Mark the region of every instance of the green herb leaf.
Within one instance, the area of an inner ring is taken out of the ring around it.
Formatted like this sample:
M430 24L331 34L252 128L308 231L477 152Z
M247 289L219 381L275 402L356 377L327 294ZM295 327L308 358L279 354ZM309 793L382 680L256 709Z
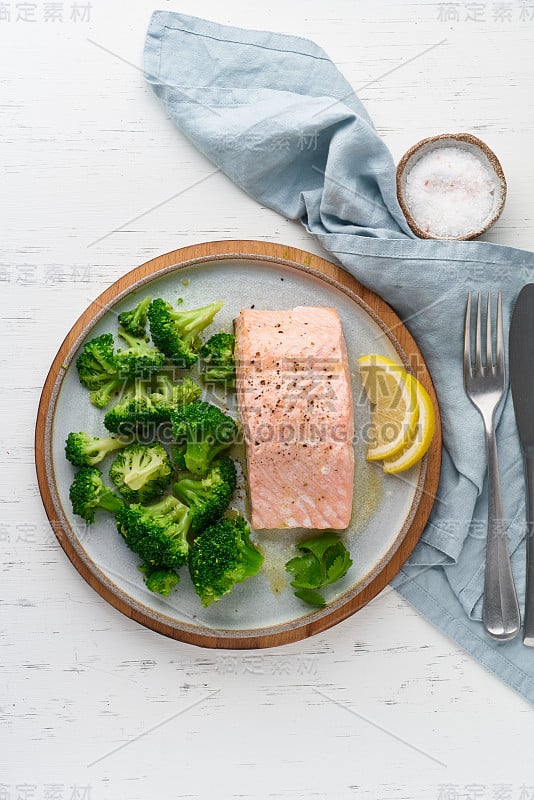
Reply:
M294 576L291 586L305 588L317 588L322 585L323 577L320 563L313 554L307 554L301 557L296 557L290 560L286 565L286 570Z
M306 539L297 545L299 550L306 551L314 554L319 561L321 561L326 551L331 547L340 544L339 535L334 533L326 533L312 538Z
M299 598L310 605L318 607L322 607L326 606L326 601L319 592L309 589L297 589L294 594Z
M286 563L286 570L294 577L290 585L296 589L295 595L309 604L324 606L326 602L320 593L314 590L333 583L342 578L353 563L349 553L338 535L334 533L326 533L319 536L305 540L296 546L304 555L295 557Z
M352 564L353 563L346 549L344 553L340 553L332 560L327 569L327 579L326 583L331 584L342 578L346 573Z

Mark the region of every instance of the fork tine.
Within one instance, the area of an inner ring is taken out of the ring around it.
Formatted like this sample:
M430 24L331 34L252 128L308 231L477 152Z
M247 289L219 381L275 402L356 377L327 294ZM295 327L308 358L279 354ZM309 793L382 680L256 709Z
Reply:
M481 334L482 322L481 318L482 312L482 294L479 290L478 294L475 335L475 368L478 372L482 372L482 332Z
M502 293L500 289L498 295L497 310L496 333L496 366L498 374L504 375L505 368L504 361L504 339L503 332L502 309Z
M493 361L492 338L492 326L491 303L491 293L489 290L487 301L486 337L486 367L489 371L493 369Z
M472 295L469 291L468 295L466 308L464 330L464 378L468 376L472 377L471 349L471 315Z

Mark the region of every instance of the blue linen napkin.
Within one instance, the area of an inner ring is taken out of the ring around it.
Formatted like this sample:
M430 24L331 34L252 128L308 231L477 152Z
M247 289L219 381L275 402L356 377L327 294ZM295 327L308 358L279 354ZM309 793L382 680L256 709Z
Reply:
M429 522L416 549L392 585L426 617L533 704L534 700L534 650L523 646L520 637L510 643L495 643L484 631L481 621L487 503L485 444L481 419L464 393L462 368L463 316L467 290L503 290L505 331L517 293L524 283L534 281L534 253L483 242L453 242L418 240L408 227L396 198L395 163L353 90L322 49L310 41L292 36L232 28L177 13L158 11L153 14L145 44L145 76L172 119L198 148L254 199L303 224L347 271L384 298L396 311L418 342L432 375L440 403L443 428L443 466L437 500ZM504 509L515 580L523 608L525 581L525 517L523 468L510 393L499 414L498 438Z

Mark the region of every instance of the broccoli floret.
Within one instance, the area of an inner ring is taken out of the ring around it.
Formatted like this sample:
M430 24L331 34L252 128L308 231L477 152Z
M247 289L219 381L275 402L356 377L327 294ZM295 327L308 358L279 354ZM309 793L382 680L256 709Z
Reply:
M221 517L228 507L232 494L236 487L236 470L233 460L227 456L224 456L213 464L209 472L203 479L185 478L174 484L174 490L179 499L190 507L192 524L191 528L193 534L199 534L208 526Z
M212 461L221 453L235 442L238 430L234 420L224 414L218 407L203 401L195 401L171 413L172 430L178 445L185 446L183 453L183 463L186 469L197 476L205 475ZM178 454L175 449L172 456L176 459Z
M128 311L123 312L119 314L118 319L119 324L126 332L135 337L139 338L144 337L146 333L147 311L152 299L148 297L143 300L134 308Z
M124 383L124 377L119 374L115 358L113 336L109 334L104 334L85 343L82 351L76 361L76 365L80 381L84 385L91 390L90 399L91 403L99 408L103 408L108 404L113 393L121 388Z
M72 432L67 436L65 451L66 458L74 465L79 467L88 466L94 466L102 461L107 454L119 449L123 448L127 445L129 440L125 438L115 437L107 437L101 438L95 437L83 432Z
M131 384L127 385L120 400L107 412L104 418L104 425L111 432L125 435L140 431L147 434L152 433L151 438L155 438L155 428L166 419L158 409L151 399L151 383L144 379L137 379Z
M201 396L201 387L194 381L187 377L180 382L173 382L167 374L164 373L157 376L156 380L157 386L157 390L151 394L151 400L163 419L169 420L172 411L196 400Z
M162 496L171 480L172 468L169 457L164 447L159 443L142 444L137 441L129 445L116 456L110 468L110 478L126 501L134 503L145 503Z
M152 592L165 596L169 596L171 591L179 583L179 576L175 571L164 567L152 567L148 565L139 566L140 571L143 572L146 586Z
M82 351L77 359L76 364L80 380L83 384L89 388L96 388L99 386L111 376L116 376L116 372L113 335L109 334L104 334L85 343Z
M108 382L101 385L99 389L92 390L89 395L91 404L100 409L105 408L111 400L113 395L120 393L120 390L124 387L126 382L123 376L111 379Z
M203 361L202 368L203 377L206 382L223 382L230 388L235 387L235 361L234 357L235 337L233 334L221 332L214 335L204 344L200 350L200 355Z
M118 349L115 355L115 361L118 373L124 377L133 377L137 376L148 377L156 370L160 368L165 364L166 360L163 354L147 343L145 339L133 336L124 329L119 328L118 334L128 345L128 349Z
M149 320L151 333L154 344L160 350L178 366L185 368L189 368L195 364L198 359L198 351L200 344L199 335L204 328L212 322L216 314L223 306L223 302L216 302L204 307L187 311L174 309L169 303L159 297L151 302L147 315Z
M191 524L189 508L173 496L167 496L155 504L148 506L137 504L123 507L117 515L117 527L130 549L139 555L146 564L153 567L179 568L186 562L189 547L187 539Z
M171 444L171 458L172 462L177 469L181 471L188 471L185 462L186 442L179 444Z
M224 595L231 591L234 585L258 573L263 563L263 556L252 544L249 539L249 527L242 517L231 519L224 518L206 529L194 541L190 548L188 561L192 581L204 607L209 606L211 602L217 601Z
M147 436L152 431L151 439L155 438L155 428L161 424L169 421L172 410L177 410L199 397L201 390L200 386L188 377L176 384L172 384L167 375L157 375L155 388L153 382L140 378L127 385L121 398L104 417L104 425L110 432L128 434L137 431L145 431Z
M95 513L98 508L104 509L116 515L124 506L124 501L110 489L103 484L101 471L96 467L83 467L77 472L71 485L69 493L73 511L89 523L94 522Z

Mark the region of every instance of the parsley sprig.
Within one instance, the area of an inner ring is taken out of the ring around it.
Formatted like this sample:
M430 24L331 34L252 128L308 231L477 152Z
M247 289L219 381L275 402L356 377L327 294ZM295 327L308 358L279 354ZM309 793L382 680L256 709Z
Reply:
M286 570L294 576L291 585L295 590L295 595L308 604L319 607L324 607L326 602L319 589L327 585L334 583L343 577L353 563L349 553L338 535L334 533L326 533L317 537L304 540L296 546L303 554L292 559L286 563Z

